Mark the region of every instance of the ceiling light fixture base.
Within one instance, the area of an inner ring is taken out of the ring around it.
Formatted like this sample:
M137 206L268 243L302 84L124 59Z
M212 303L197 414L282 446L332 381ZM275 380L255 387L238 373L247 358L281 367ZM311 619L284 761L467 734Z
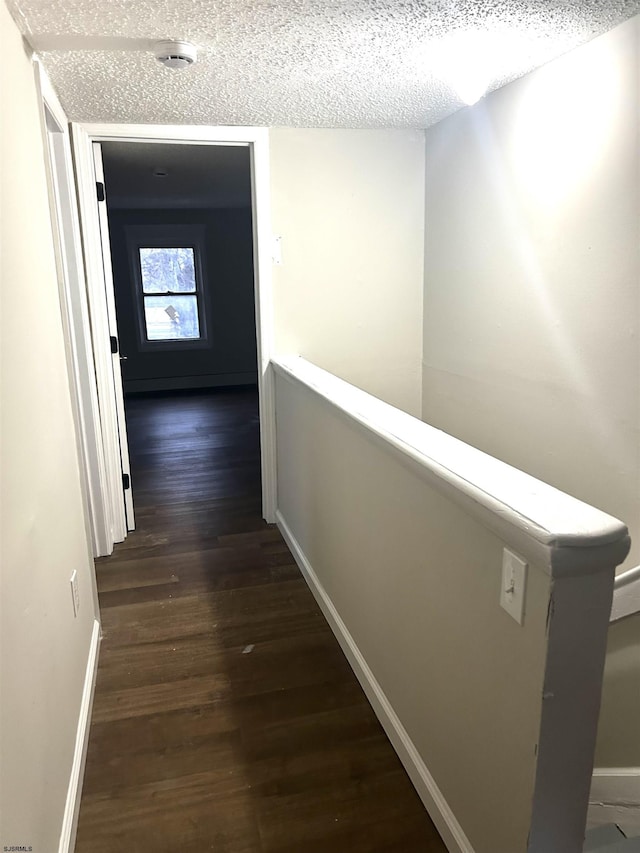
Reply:
M154 47L154 54L157 60L167 68L176 69L184 69L194 64L197 60L197 47L191 43L183 41L175 41L167 40L156 43Z

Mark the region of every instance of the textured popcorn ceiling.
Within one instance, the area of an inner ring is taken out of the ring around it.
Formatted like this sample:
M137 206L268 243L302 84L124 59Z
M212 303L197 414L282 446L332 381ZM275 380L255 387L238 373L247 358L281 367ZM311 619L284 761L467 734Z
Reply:
M433 73L444 48L451 61L462 63L470 56L469 39L486 45L482 60L488 69L489 87L494 89L601 33L640 11L640 0L107 0L8 0L27 40L40 54L70 118L79 121L323 127L425 127L462 106L453 88ZM149 50L155 41L170 38L188 39L200 46L199 64L181 72L160 67ZM461 37L462 50L456 55L456 37Z

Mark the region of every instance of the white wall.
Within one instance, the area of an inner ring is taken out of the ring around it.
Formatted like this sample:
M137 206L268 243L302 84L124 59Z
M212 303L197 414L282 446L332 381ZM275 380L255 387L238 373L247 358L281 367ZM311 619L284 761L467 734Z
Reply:
M312 393L277 378L278 443L278 507L355 642L477 853L525 853L535 774L534 746L540 730L540 690L546 650L545 625L551 579L541 571L530 571L526 626L522 630L498 605L502 542L409 470L391 452L360 432ZM505 673L519 654L526 663L510 691ZM509 749L495 750L502 738L508 739ZM501 818L509 801L508 819Z
M275 369L278 430L278 518L298 560L418 790L452 851L473 849L476 853L577 853L582 850L599 693L616 555L611 554L599 572L549 574L550 559L539 542L534 545L531 530L549 530L530 496L538 494L545 514L558 498L529 483L514 486L510 470L491 471L495 493L488 499L486 461L469 448L447 448L438 430L420 429L348 387L336 387L335 378L293 360ZM524 624L518 624L499 606L503 545L521 552L528 561ZM584 533L589 527L582 507L572 505L565 517ZM409 456L383 437L390 434L412 449ZM522 511L530 512L528 524L522 524ZM411 462L423 453L424 464Z
M2 821L0 845L31 845L34 851L57 851L71 767L83 685L94 619L90 551L86 537L61 322L38 108L32 67L4 3L0 3L0 25L5 53L1 84L1 268L2 535L1 539L2 573L0 599L2 603L2 706L1 743ZM78 571L81 605L78 619L74 619L69 581L73 569Z
M282 236L283 266L274 266L275 351L298 354L375 395L419 417L421 409L422 300L424 227L424 134L420 131L386 130L317 130L277 129L270 131L273 233Z
M634 544L626 567L640 563L640 256L637 249L640 197L638 132L639 58L639 17L486 98L475 107L463 110L427 131L423 408L424 420L622 519L629 527ZM611 628L597 764L640 765L640 618Z

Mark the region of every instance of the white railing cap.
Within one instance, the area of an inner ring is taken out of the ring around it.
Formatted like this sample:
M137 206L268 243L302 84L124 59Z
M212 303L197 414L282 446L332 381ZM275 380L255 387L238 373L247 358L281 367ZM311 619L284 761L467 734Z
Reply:
M611 570L626 558L630 543L627 527L619 520L543 482L382 401L298 356L272 358L272 365L281 376L297 380L333 405L342 414L359 423L396 453L403 454L430 483L499 535L522 555L556 577Z

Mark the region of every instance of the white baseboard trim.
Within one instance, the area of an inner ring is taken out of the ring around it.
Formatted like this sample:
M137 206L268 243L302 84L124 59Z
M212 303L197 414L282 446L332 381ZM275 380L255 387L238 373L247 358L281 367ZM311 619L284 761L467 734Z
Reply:
M256 385L258 381L257 371L223 374L211 374L192 376L129 380L124 382L124 393L159 392L177 390L184 390L233 386Z
M91 638L80 709L73 760L59 844L58 853L73 853L77 828L84 770L89 736L90 723L97 669L100 637L100 622L95 619Z
M428 812L450 853L474 853L472 846L383 691L304 553L282 514L278 509L276 515L277 524L313 594L341 646L365 693Z
M610 621L614 622L640 612L640 565L617 576L615 582Z
M593 773L592 784L589 800L588 820L587 824L589 828L609 823L615 823L630 837L640 835L640 768L596 768Z

